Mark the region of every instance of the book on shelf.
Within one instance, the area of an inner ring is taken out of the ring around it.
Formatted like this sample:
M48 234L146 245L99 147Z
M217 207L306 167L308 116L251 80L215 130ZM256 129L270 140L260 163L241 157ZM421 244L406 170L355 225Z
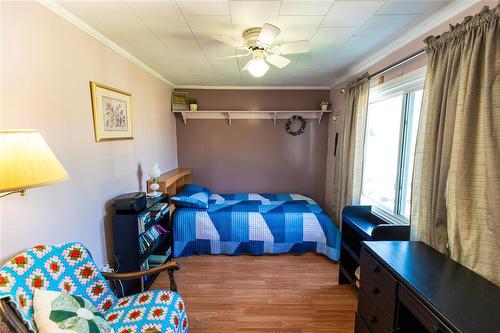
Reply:
M162 234L167 233L167 230L162 226L158 224L157 224L155 225L154 225L142 234L140 235L139 239L139 243L140 251L142 254L146 252L149 248Z
M153 218L156 220L157 220L166 214L169 210L169 206L168 202L161 202L157 203L150 208L151 214L151 218Z
M169 246L168 250L165 251L165 254L153 254L149 256L147 260L148 262L149 267L151 267L151 268L159 266L166 262L171 253L171 249Z
M138 230L139 234L144 233L146 230L146 226L150 218L150 211L143 213L145 214L138 215L137 219L138 221Z

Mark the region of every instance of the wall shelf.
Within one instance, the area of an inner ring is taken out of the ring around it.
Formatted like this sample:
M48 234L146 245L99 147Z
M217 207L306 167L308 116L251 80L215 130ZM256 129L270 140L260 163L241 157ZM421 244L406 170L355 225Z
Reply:
M278 119L288 119L294 115L299 115L306 119L317 119L319 125L324 114L332 113L332 110L309 110L281 111L277 110L269 111L257 111L237 110L231 111L227 110L221 111L209 110L201 110L197 111L171 111L175 114L180 114L185 125L188 119L223 119L227 120L229 125L231 125L233 119L267 119L272 120L275 125Z

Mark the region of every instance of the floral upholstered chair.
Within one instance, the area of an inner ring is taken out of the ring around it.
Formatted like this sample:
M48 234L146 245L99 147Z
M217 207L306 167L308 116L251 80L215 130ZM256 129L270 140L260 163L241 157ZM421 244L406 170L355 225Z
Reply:
M175 292L176 288L173 272L181 267L177 263L171 262L149 270L138 272L112 274L99 272L88 250L81 243L68 243L63 245L47 246L37 246L13 258L0 268L0 312L2 319L0 326L0 333L8 328L13 332L38 332L34 320L33 299L34 289L42 289L65 292L88 299L99 314L109 322L115 333L172 332L188 332L188 323L183 301L179 295ZM160 290L148 291L119 299L114 295L106 279L130 279L156 273L166 269L170 277L171 290Z

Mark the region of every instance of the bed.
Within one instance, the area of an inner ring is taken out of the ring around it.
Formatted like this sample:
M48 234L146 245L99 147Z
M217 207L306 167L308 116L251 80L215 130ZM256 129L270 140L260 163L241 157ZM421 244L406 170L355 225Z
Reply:
M173 218L174 257L209 254L226 254L231 255L248 254L255 255L288 253L301 254L307 252L314 252L322 254L334 261L338 261L340 244L340 233L337 227L321 208L318 204L308 197L298 194L265 194L252 193L248 194L210 194L207 209L185 208L176 208Z
M337 227L317 203L309 197L298 194L266 194L260 193L232 194L221 194L211 193L206 200L207 205L203 209L197 208L176 207L171 202L170 209L174 247L174 257L210 254L226 254L231 255L248 254L255 255L288 253L301 254L307 252L319 253L334 261L339 260L340 246L340 232ZM178 168L161 175L157 181L161 192L168 193L172 199L192 184L192 169ZM148 180L147 187L151 186L151 180Z

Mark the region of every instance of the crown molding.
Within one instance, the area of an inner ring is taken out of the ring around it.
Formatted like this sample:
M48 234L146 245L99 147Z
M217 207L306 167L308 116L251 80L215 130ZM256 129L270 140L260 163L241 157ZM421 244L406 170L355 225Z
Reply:
M236 86L215 86L193 85L176 85L175 88L178 89L190 89L197 90L195 89L204 90L328 90L332 89L328 86L244 86L240 85Z
M402 47L413 41L454 17L464 11L480 2L480 0L462 0L460 1L454 1L432 15L419 25L410 30L406 33L401 35L377 51L370 54L366 57L349 67L342 75L335 78L329 86L332 88L361 72L374 65ZM416 46L415 50L419 49L422 46Z
M53 12L57 14L80 29L93 37L120 55L138 66L164 83L174 89L175 85L143 62L130 53L94 28L89 25L72 13L54 1L46 0L38 0L38 2Z

